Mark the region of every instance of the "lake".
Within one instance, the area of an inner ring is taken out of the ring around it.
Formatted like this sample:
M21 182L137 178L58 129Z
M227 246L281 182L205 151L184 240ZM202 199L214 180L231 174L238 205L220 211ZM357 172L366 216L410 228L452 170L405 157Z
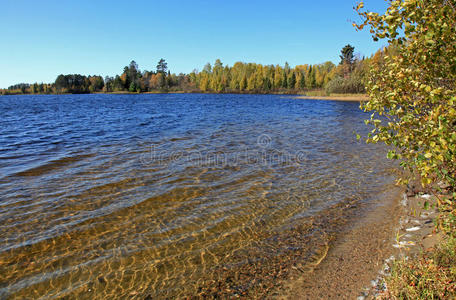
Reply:
M394 179L393 165L386 160L386 147L356 141L355 133L366 134L370 129L362 122L369 117L359 109L359 103L294 99L290 96L262 95L158 94L120 95L82 95L0 96L0 298L146 298L179 298L196 295L226 297L268 295L293 269L302 268L316 260L337 234L378 203L378 195L388 189Z

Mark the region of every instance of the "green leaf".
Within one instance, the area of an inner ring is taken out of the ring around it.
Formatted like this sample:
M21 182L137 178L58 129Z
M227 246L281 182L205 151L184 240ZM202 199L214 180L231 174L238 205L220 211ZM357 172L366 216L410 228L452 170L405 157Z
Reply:
M387 157L389 159L393 159L394 155L394 153L391 149L389 152L388 150Z
M425 201L423 207L425 210L429 210L430 205L428 201Z

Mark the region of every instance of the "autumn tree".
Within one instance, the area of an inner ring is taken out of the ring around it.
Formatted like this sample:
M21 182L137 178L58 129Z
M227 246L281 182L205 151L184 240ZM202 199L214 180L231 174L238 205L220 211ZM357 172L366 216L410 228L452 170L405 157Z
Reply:
M367 89L370 101L362 105L363 109L372 113L369 123L375 127L368 137L368 142L384 142L395 147L389 152L388 157L400 160L402 167L419 176L423 185L429 185L437 181L441 181L450 185L454 189L456 185L456 36L456 5L454 1L438 0L402 0L389 2L388 10L383 14L365 11L362 1L356 9L365 22L355 25L359 30L368 26L375 40L385 39L388 43L388 47L378 62L372 64L367 84ZM406 183L408 178L403 178ZM453 200L456 194L452 194Z
M328 62L323 64L298 66L293 68L286 62L284 66L276 65L266 65L251 63L236 62L232 67L223 64L221 60L217 59L213 66L208 62L200 73L196 70L188 74L176 74L169 72L165 59L160 59L157 65L156 71L141 71L138 65L134 60L124 67L122 73L113 77L85 76L77 74L63 75L58 76L52 87L44 85L16 85L14 90L8 89L8 93L43 93L50 92L65 93L112 92L128 91L133 92L159 91L163 92L174 91L194 91L222 93L227 92L255 92L259 93L282 92L294 93L299 90L303 91L323 87L334 77L334 64Z

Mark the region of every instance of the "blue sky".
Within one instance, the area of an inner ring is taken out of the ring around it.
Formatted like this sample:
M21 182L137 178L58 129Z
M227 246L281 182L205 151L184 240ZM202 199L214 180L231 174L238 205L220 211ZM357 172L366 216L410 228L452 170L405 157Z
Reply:
M153 70L161 57L165 58L171 71L188 73L220 58L224 64L232 65L235 61L254 62L265 64L283 64L287 62L291 65L320 63L328 60L338 63L340 49L348 43L356 47L355 51L367 56L375 52L382 44L372 42L368 31L356 32L350 23L360 19L353 10L357 0L297 1L240 0L226 1L217 0L147 1L124 0L120 1L90 0L0 0L0 89L21 82L53 82L59 74L78 73L88 75L117 75L133 58L142 70ZM387 2L383 0L365 0L366 8L373 11L382 12L386 9Z

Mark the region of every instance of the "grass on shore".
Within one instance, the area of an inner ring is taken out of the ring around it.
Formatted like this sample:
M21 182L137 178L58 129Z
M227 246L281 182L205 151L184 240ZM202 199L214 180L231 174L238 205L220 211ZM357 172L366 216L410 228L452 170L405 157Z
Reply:
M367 95L365 94L353 94L345 93L347 94L334 93L328 94L325 90L319 89L317 90L310 90L303 93L296 97L296 98L301 99L306 99L327 100L350 101L367 101L368 99Z
M427 252L423 252L415 257L407 259L403 258L394 262L391 271L391 275L385 278L387 290L379 299L456 299L456 239L454 227L454 209L446 212L441 212L440 219L443 225L444 239L432 249Z
M300 99L323 100L346 101L353 102L369 101L368 100L367 96L362 94L354 95L333 95L333 94L329 96L297 96L293 98Z
M423 253L415 258L398 260L393 264L391 276L385 279L388 290L385 295L381 295L380 299L456 299L456 239L450 238L438 245L434 251Z

